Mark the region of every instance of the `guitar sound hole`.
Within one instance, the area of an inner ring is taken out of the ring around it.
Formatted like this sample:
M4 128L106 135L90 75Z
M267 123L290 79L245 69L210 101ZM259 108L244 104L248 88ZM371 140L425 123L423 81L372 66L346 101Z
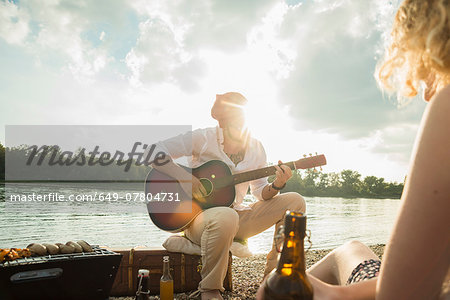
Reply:
M212 192L213 188L213 185L211 181L205 178L201 178L199 179L202 184L206 190L207 191L207 195L205 196L209 196Z

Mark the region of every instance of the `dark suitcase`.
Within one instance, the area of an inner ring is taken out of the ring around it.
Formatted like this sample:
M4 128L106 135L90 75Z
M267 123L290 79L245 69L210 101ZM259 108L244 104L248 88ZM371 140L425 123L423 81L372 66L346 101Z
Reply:
M160 281L163 271L163 256L169 255L170 261L170 269L174 284L174 292L178 293L196 290L201 279L200 270L201 272L201 256L185 254L176 252L169 252L161 247L148 248L140 247L134 248L110 248L109 250L119 253L123 255L121 263L110 293L111 296L131 296L135 295L137 286L136 280L139 269L147 269L150 271L149 280L149 288L151 296L159 294L159 287ZM227 274L224 283L224 288L230 292L232 289L232 282L231 269L232 257L230 252Z
M93 247L95 252L51 255L16 259L13 261L6 261L0 264L0 299L5 300L20 300L27 299L58 300L62 299L73 300L87 299L94 300L103 300L108 299L109 293L121 259L121 254L116 253L103 249Z

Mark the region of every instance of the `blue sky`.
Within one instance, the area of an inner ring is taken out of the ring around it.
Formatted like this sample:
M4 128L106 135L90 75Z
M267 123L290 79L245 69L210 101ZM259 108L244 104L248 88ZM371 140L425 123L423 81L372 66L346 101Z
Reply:
M389 30L398 1L373 0L259 1L227 1L221 0L181 1L44 1L30 0L26 1L0 1L0 72L1 126L11 124L189 124L196 128L216 125L209 111L216 94L238 90L249 99L248 121L254 133L264 144L270 161L298 159L304 153L326 153L329 162L325 172L338 171L347 168L357 170L364 175L374 175L401 182L406 174L410 154L424 106L419 98L400 108L395 99L383 94L378 88L373 75L376 64L389 35ZM0 141L4 143L5 137L1 130Z

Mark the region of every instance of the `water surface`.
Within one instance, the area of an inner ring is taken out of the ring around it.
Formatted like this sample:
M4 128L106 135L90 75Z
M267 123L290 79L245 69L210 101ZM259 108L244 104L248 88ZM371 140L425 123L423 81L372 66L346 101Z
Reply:
M140 245L159 246L171 233L164 232L153 225L148 215L144 204L128 202L125 198L134 192L140 192L141 186L112 186L99 188L91 185L79 185L60 187L48 184L37 186L23 185L9 186L5 196L5 187L0 186L0 192L3 198L0 202L0 227L2 231L0 238L0 248L24 247L33 242L64 242L83 239L90 243L118 247L128 247ZM311 232L312 249L334 248L349 240L356 239L368 244L387 243L401 200L387 199L355 199L306 197L307 206L308 226ZM41 194L58 193L65 196L72 194L93 195L102 193L117 194L119 200L112 202L43 202L10 203L4 199L10 191L21 194ZM253 253L264 253L270 250L274 231L273 227L248 240L250 249ZM252 201L250 197L246 201Z

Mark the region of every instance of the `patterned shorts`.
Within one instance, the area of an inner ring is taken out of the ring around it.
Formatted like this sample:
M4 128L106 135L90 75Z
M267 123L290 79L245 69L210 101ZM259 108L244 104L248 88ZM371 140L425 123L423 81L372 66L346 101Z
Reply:
M380 268L381 264L380 260L369 259L364 261L357 266L352 272L352 273L349 277L346 284L350 284L373 278L379 275Z

